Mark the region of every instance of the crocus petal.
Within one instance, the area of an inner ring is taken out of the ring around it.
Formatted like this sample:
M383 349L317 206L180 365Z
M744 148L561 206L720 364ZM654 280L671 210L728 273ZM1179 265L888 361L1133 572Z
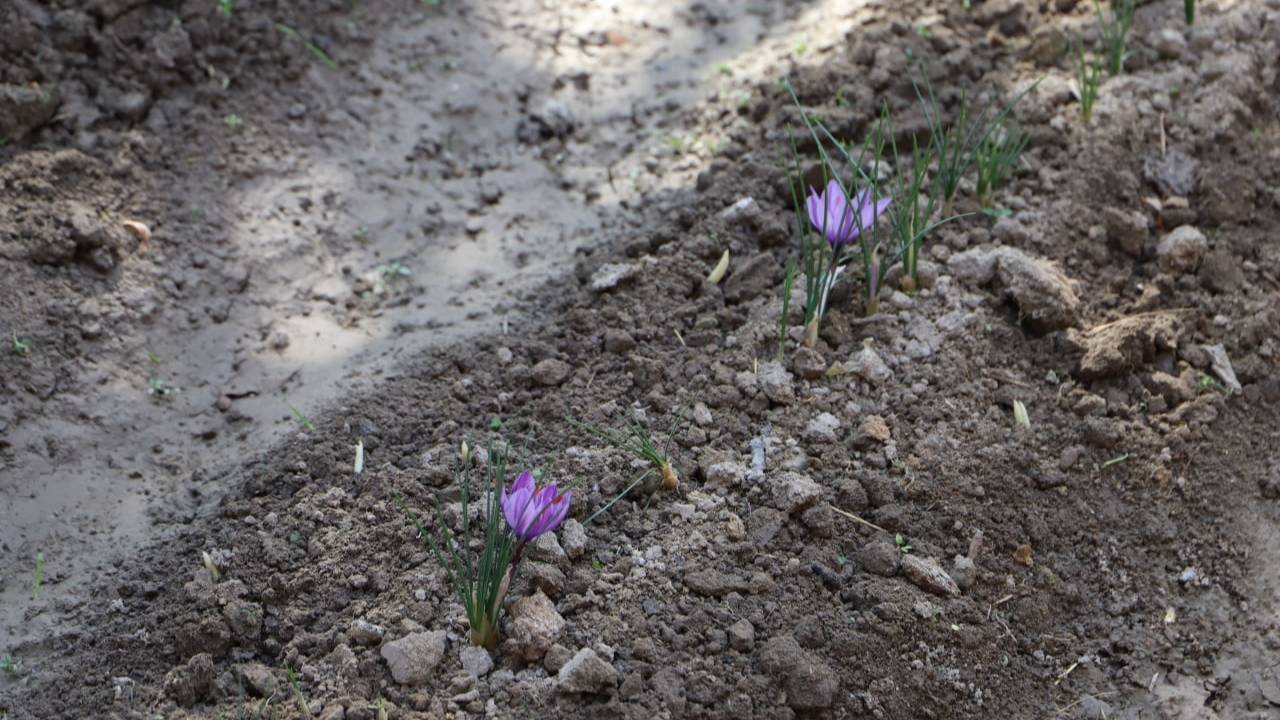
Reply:
M870 228L893 200L887 197L873 203L868 203L860 208L860 219L864 230Z
M533 489L534 485L534 478L532 472L528 470L524 470L518 477L513 486L513 490L517 490L525 488Z
M543 515L536 527L537 534L552 531L562 523L567 514L572 493L567 491L564 495L553 497L545 508Z
M520 535L525 528L522 520L531 502L533 492L532 488L525 486L519 488L508 494L502 503L504 517L514 533Z

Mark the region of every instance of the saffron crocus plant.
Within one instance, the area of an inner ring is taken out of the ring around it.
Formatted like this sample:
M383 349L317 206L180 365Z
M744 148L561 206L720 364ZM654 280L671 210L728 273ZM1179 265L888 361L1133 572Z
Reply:
M868 315L873 314L882 274L880 266L881 259L878 243L871 245L861 239L865 231L868 235L873 231L875 222L891 202L890 198L875 198L874 188L867 188L855 195L851 201L841 183L833 177L821 193L812 188L806 202L807 217L812 226L821 233L832 252L829 266L823 275L817 317L825 314L828 297L840 271L846 248L857 241L862 250L867 288ZM813 322L812 329L806 328L806 342L811 346L810 335L816 343L817 322Z
M507 452L490 446L484 479L483 547L477 559L471 549L471 520L470 516L472 457L464 442L455 474L460 490L461 512L461 536L454 537L437 503L435 529L425 526L414 513L404 508L423 539L446 571L466 611L472 644L491 649L497 646L499 635L499 620L503 601L520 564L525 547L539 536L558 527L568 514L571 492L559 492L554 483L537 488L531 471L523 471L509 490L502 486L509 464Z

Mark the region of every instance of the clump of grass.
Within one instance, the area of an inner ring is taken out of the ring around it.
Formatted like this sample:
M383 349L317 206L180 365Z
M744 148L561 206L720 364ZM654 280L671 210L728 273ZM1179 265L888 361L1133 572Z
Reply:
M1113 0L1110 14L1104 12L1099 0L1094 0L1095 9L1100 32L1105 51L1108 73L1114 77L1122 73L1125 59L1130 55L1126 47L1128 33L1132 26L1135 9L1135 0Z
M315 432L316 428L310 419L294 406L289 404L289 409L294 418L309 432Z
M1030 135L1014 124L1000 126L998 130L987 135L980 146L975 158L976 166L976 191L980 205L985 208L993 207L995 192L1002 187L1012 174L1023 151L1029 142Z
M910 154L900 151L893 127L892 117L886 108L882 114L882 126L886 126L896 172L892 185L894 202L887 209L891 232L895 238L903 271L900 286L904 292L913 292L919 288L918 263L925 236L939 226L959 217L944 214L936 222L931 222L936 210L940 193L937 184L928 182L930 169L934 164L934 146L930 144L921 145L916 136L912 136Z
M936 191L942 205L941 214L946 219L953 215L954 202L963 179L968 173L992 135L999 133L1018 102L1039 85L1039 79L1003 105L988 104L975 115L967 93L962 92L956 112L949 123L944 121L942 110L926 74L922 72L923 92L919 82L912 80L915 91L924 113L934 151Z
M1088 124L1091 120L1094 105L1098 96L1101 72L1101 66L1097 58L1087 58L1084 50L1082 46L1078 50L1077 81L1080 104L1081 117L1084 123Z
M658 448L647 428L634 416L621 428L615 429L603 428L569 417L565 417L569 423L584 430L623 451L649 463L650 469L659 473L662 478L662 489L670 491L676 489L679 484L679 477L668 454Z

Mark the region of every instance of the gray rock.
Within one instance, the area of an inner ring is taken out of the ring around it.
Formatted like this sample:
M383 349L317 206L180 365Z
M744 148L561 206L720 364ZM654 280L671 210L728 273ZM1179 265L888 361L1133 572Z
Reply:
M848 370L872 385L882 385L893 377L892 371L878 354L872 348L864 346L861 350L854 354L847 366Z
M1199 267L1208 247L1207 239L1200 231L1190 225L1183 225L1175 229L1163 238L1157 247L1157 261L1162 271L1176 274L1195 272Z
M619 678L617 671L611 664L602 659L590 648L581 648L559 671L557 677L558 686L562 692L573 693L611 694L615 691Z
M803 434L808 441L823 443L834 443L837 438L836 432L840 426L840 420L830 413L824 412L810 420Z
M925 591L939 596L954 597L960 595L960 589L954 580L935 560L914 555L904 554L901 559L901 568L904 575L913 583Z
M636 275L640 270L640 265L629 263L609 263L598 268L590 280L590 289L595 292L601 292L614 288L622 282Z
M963 555L956 555L953 559L953 567L950 574L960 589L966 591L971 589L977 578L977 571L975 563L969 558Z
M1177 149L1169 149L1167 152L1150 156L1144 160L1143 173L1147 180L1156 184L1161 190L1163 195L1186 197L1191 195L1197 187L1199 179L1199 162Z
M761 650L759 657L760 666L765 672L778 680L785 693L788 706L799 712L823 710L832 706L839 691L839 677L814 654L802 648L791 634L783 634L770 639Z
M15 140L20 140L28 134L51 120L57 111L59 104L59 96L50 88L42 88L5 84L0 84L0 137L5 137Z
M563 563L567 557L566 553L560 545L555 533L547 532L537 537L529 547L529 557L535 560L555 564Z
M584 555L587 544L587 537L584 526L578 520L570 518L565 521L559 531L560 543L564 551L569 558L575 560L580 558Z
M573 653L569 649L557 643L551 646L547 651L543 659L543 667L550 673L558 673L561 668L573 657Z
M759 207L753 197L746 196L739 199L733 204L721 211L720 216L725 222L733 224L748 221L752 221L760 212Z
M447 637L443 630L413 633L395 641L384 644L381 649L381 655L387 663L393 678L398 684L416 686L425 685L437 675L433 672L442 660L447 650Z
M794 371L806 380L815 380L821 378L825 374L827 367L826 360L817 351L802 346L793 354L792 361Z
M607 352L618 354L622 354L632 351L636 346L636 342L632 335L624 330L614 329L610 328L605 331L604 340L604 347Z
M545 386L558 386L568 378L572 370L571 366L566 362L553 358L547 358L535 364L531 370L531 377L537 384Z
M545 593L551 598L557 598L562 595L566 581L564 573L554 566L548 563L530 561L525 569L525 575L530 586Z
M704 472L705 479L707 486L728 488L740 485L746 477L747 468L739 462L717 462L707 467Z
M504 646L507 650L528 661L537 661L543 657L559 637L565 626L565 621L545 594L537 592L534 594L520 599L511 605L507 640Z
M473 645L466 645L460 652L460 659L463 669L473 677L477 679L486 675L494 668L494 662L488 651L481 647Z
M787 514L793 514L801 511L811 506L822 497L822 487L808 476L795 472L789 471L775 474L770 480L773 491L773 505Z
M1231 390L1236 393L1242 392L1242 386L1237 377L1223 344L1219 343L1215 345L1204 345L1203 349L1209 356L1211 360L1211 368L1214 374Z
M776 278L779 272L779 265L772 253L762 252L748 258L733 269L728 278L724 281L723 290L725 300L729 302L744 302L756 297L767 291L771 292L776 284Z
M804 525L817 537L831 537L834 533L834 514L829 503L820 503L806 509L802 514L801 518Z
M259 604L237 599L228 603L223 609L223 614L235 638L243 642L254 642L260 638L263 618L263 609Z
M858 551L857 560L864 571L881 576L889 577L897 574L901 566L902 552L892 543L884 539L877 538L869 541Z
M753 649L755 637L755 629L751 622L745 618L739 620L728 628L727 632L730 645L733 649L743 653L749 653Z
M773 360L760 365L757 379L761 388L769 400L778 404L790 404L795 401L794 382L792 376L781 364Z
M1045 332L1064 329L1076 323L1080 302L1075 289L1075 284L1050 261L1033 257L1013 248L1002 248L998 255L996 275L1006 294L1017 305L1022 322L1035 331Z
M352 624L348 633L352 641L361 645L374 645L380 643L385 634L385 629L378 625L370 623L362 619L357 619Z
M947 260L948 271L960 282L974 286L983 286L994 280L997 258L996 250L988 248L973 248L962 252L951 255Z
M271 670L261 663L252 663L238 668L239 673L244 685L252 695L265 698L275 695L278 690L278 682Z
M1130 256L1137 258L1143 255L1149 233L1149 221L1146 215L1138 211L1110 207L1103 209L1103 219L1109 244Z
M166 674L163 687L166 693L181 707L189 707L203 699L208 694L214 678L214 664L211 656L206 653L199 653L189 659L185 665L175 667Z

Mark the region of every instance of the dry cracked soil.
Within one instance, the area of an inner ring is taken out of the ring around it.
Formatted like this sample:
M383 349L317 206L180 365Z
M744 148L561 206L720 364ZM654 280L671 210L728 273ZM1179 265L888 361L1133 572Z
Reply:
M721 2L333 0L8 0L0 9L0 595L0 718L797 718L1280 718L1280 238L1280 1L1202 1L1193 25L1174 0L1138 4L1121 75L1105 73L1091 121L1081 119L1076 46L1101 47L1093 4L1074 0ZM862 139L887 107L899 140L931 139L917 90L926 78L947 116L1021 96L1011 112L1030 143L988 212L962 182L955 219L927 235L918 290L905 294L892 272L870 317L851 272L837 286L815 347L803 347L802 287L783 304L783 276L799 245L792 210L792 143L807 167L818 159L802 120L819 120L840 140ZM510 592L498 649L470 648L465 616L444 572L401 509L443 503L445 523L461 521L450 466L463 438L479 449L502 438L521 448L525 464L575 488L570 521L534 545ZM639 420L672 456L681 484L666 492L633 460L567 418L609 426ZM727 249L731 261L720 283L707 278Z

